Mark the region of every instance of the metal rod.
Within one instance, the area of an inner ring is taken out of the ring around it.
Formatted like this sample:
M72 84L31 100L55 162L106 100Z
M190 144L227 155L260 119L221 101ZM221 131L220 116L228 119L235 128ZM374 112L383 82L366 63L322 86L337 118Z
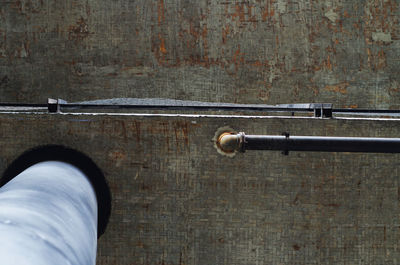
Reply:
M243 132L238 134L222 134L218 141L222 150L227 152L238 151L244 152L246 150L280 150L286 153L290 151L307 151L330 152L352 152L375 153L400 153L400 138L380 138L358 137L333 137L311 136L289 136L288 134L284 135L245 135Z
M46 161L31 166L11 180L0 189L0 263L5 265L18 264L48 265L59 264L94 265L96 261L97 235L97 216L98 212L95 192L87 177L77 168L67 163L52 161Z
M339 109L341 108L335 108L337 109L332 109L332 112L335 113L354 113L373 114L400 114L400 110L392 109L367 109L349 108L345 108Z
M222 105L220 106L203 104L201 105L163 105L159 104L153 105L147 104L149 105L140 104L124 105L116 104L112 105L102 104L69 104L60 104L60 110L83 109L81 110L90 109L127 109L150 110L181 110L204 111L255 111L264 112L268 111L275 112L313 112L313 109L305 108L290 108L275 106L246 106L234 105L230 106Z
M246 104L224 103L206 102L188 101L165 99L134 99L119 99L118 104L112 103L85 102L71 103L61 99L48 99L48 104L24 103L0 102L0 110L5 107L24 108L43 108L47 107L50 112L59 112L73 110L120 110L124 109L137 110L156 110L167 111L171 110L186 111L228 111L241 112L245 111L262 112L289 112L293 115L296 113L314 113L314 117L320 117L331 118L332 114L357 115L375 115L400 116L400 110L378 109L336 108L330 103L314 103L292 104L267 105L265 104Z

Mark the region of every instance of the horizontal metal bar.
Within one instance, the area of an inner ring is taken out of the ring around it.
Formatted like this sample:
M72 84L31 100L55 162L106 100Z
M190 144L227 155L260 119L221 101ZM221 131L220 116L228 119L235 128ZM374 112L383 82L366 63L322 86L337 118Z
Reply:
M65 110L70 109L132 109L167 110L194 110L205 111L209 110L222 111L268 111L291 112L313 112L313 109L299 108L272 107L256 107L242 106L244 107L236 106L231 106L197 105L144 105L112 105L84 104L59 104L60 108Z
M289 136L289 134L279 135L246 135L245 133L241 132L237 134L227 132L220 135L217 141L217 146L223 151L229 153L236 151L243 152L247 150L280 150L287 154L290 151L307 151L330 152L352 152L375 153L400 153L400 138L381 138L359 137L336 137L314 136Z
M400 116L400 110L370 109L342 108L333 108L331 103L315 103L293 104L265 105L267 104L245 104L227 103L205 102L177 100L165 99L122 99L115 104L115 102L111 104L107 103L95 103L87 102L69 103L64 100L58 99L48 99L48 104L24 103L16 103L0 102L0 107L12 107L43 108L48 107L50 112L74 110L105 110L109 109L116 110L120 109L141 110L173 110L184 111L188 110L195 111L232 111L243 112L247 111L256 112L278 112L299 113L314 113L314 117L332 117L332 113L337 114L370 115Z
M27 103L1 103L0 101L0 107L21 107L38 108L45 108L49 105L45 104L41 104Z
M198 111L247 111L270 112L288 112L292 113L299 112L303 112L314 113L314 116L323 117L331 116L331 114L332 104L328 103L287 104L276 105L254 104L243 104L221 103L190 101L163 99L120 99L116 102L108 100L104 101L114 102L112 104L108 103L90 102L68 103L64 100L60 99L52 99L48 98L48 106L49 112L61 112L67 110L80 109L129 109L152 110L176 110L183 111L187 110ZM121 102L126 102L122 104Z
M345 108L341 109L340 108L336 109L332 109L332 112L335 113L357 113L374 114L400 114L400 110L374 109L369 109Z
M332 137L310 136L278 136L268 135L264 136L256 135L246 135L244 139L244 150L271 150L294 151L308 151L331 152L352 152L375 153L400 153L400 138L378 138L356 137Z

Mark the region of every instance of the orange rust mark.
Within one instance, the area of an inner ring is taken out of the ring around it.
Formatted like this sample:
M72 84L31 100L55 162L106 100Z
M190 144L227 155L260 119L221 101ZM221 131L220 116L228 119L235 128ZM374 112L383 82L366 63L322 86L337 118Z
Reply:
M258 60L256 61L255 61L252 63L251 64L252 66L261 67L263 66L262 62Z
M204 25L202 31L201 36L204 40L205 39L207 38L208 30L207 25Z
M187 49L195 50L197 46L202 46L203 50L202 48L203 54L198 54L200 53L194 54L190 53L183 58L183 61L179 56L174 60L176 60L174 64L167 65L171 67L176 67L182 65L193 65L198 64L203 66L208 67L212 64L216 63L208 58L208 28L206 24L203 24L199 26L195 25L191 19L188 24L190 28L181 30L178 35L182 42L186 44Z
M344 105L343 108L358 108L358 104L353 104L351 105Z
M327 91L340 93L343 94L347 94L347 88L349 85L349 83L347 82L343 82L333 85L326 85L324 89Z
M207 25L205 25L199 29L197 29L199 28L194 26L192 21L190 21L189 24L190 27L189 30L190 35L194 37L196 40L197 42L197 39L201 39L199 38L201 37L207 36Z
M261 18L264 23L266 21L268 17L273 17L275 14L274 6L275 2L275 0L267 0L267 4L265 6L264 11Z
M351 18L350 17L349 13L345 10L343 14L343 17L347 18Z
M253 16L253 8L255 7L247 3L247 11L248 21L253 23L253 25L255 27L256 27L256 23L255 25L254 23L258 22L258 21L255 14Z
M126 158L126 154L124 152L118 151L113 151L109 153L109 158L113 161L115 161L117 166L119 166L122 160L124 160Z
M230 27L228 24L226 27L222 29L222 43L225 44L226 44L227 37L230 31Z
M262 17L261 17L263 22L265 22L266 21L268 17L273 17L275 13L273 6L273 5L275 1L276 0L268 0L266 6L264 7L264 11L262 13Z
M384 51L382 50L378 52L376 58L376 63L375 68L379 70L380 69L384 69L387 65L386 59L386 55Z
M240 22L244 22L245 20L244 5L242 4L235 4L235 13L232 14L232 18L240 17L239 18L239 20Z
M161 35L160 33L159 36L160 42L160 46L159 48L160 52L164 54L164 56L167 52L167 51L165 47L165 40Z
M136 244L137 247L141 248L145 248L147 246L144 244L140 241L139 240Z
M235 71L237 71L239 66L239 65L244 63L244 53L241 53L240 48L240 44L238 48L235 52L233 56L232 61L235 66Z
M136 140L139 144L140 141L141 135L141 123L138 121L134 121L133 124L135 132Z
M263 61L257 60L253 61L248 61L245 63L251 66L259 67L263 67L267 68L270 67L269 62L268 60Z
M154 39L152 39L152 50L154 54L155 57L160 65L166 65L167 63L165 59L165 58L167 51L165 45L165 41L161 34L158 34L158 41L157 41Z
M331 52L335 53L335 51L336 53L335 48L329 46L325 49L327 52Z
M204 52L203 57L203 61L206 62L207 65L209 65L208 62L208 42L207 38L208 34L208 30L207 25L204 25L202 30L201 35L203 42L203 46Z
M158 25L161 25L162 23L165 19L165 13L164 0L159 0L157 5L158 21Z
M369 67L374 70L380 70L384 69L387 65L386 59L386 55L384 51L385 50L381 50L376 53L373 53L370 48L367 48L368 62Z
M127 141L128 137L126 128L124 120L117 120L111 121L113 122L106 120L108 121L103 121L101 124L101 130L102 134L105 134L110 137L112 136L115 137L120 137Z
M121 120L119 122L121 130L121 135L126 141L127 139L127 132L126 128L125 121ZM117 127L116 125L115 127ZM118 121L117 122L118 124Z
M234 4L234 9L233 13L229 13L228 10L228 6L230 6L228 3L225 7L225 12L226 16L232 18L230 19L234 20L238 17L238 21L242 23L247 22L251 22L253 23L258 22L256 15L253 15L253 10L254 6L251 4L247 2L240 2Z
M326 69L331 70L332 70L332 65L330 57L330 55L328 55L326 60L323 61L322 64Z
M348 35L352 35L348 33L350 32L344 30L343 27L343 20L339 20L339 24L338 22L339 28L340 29L339 32L342 32L347 34Z
M188 145L189 143L189 127L187 122L182 122L178 121L174 123L175 135L177 144L182 138L184 141L185 145Z
M189 142L188 127L187 123L183 122L175 122L174 126L174 130L176 147L176 151L178 152L185 149L188 150L189 150Z
M168 122L159 122L160 126L162 126L162 133L165 137L165 141L166 145L168 151L170 151L170 141L169 124Z
M270 17L273 17L275 12L272 8L270 12Z
M77 41L82 40L88 37L90 33L88 29L88 26L85 20L82 16L76 23L76 25L73 25L69 26L68 31L68 39Z
M180 138L179 140L178 130L176 126L174 127L175 139L177 150L177 151L179 150L179 146Z
M184 138L184 141L187 146L189 143L189 135L188 124L186 123L184 123L183 127L182 125L182 130Z

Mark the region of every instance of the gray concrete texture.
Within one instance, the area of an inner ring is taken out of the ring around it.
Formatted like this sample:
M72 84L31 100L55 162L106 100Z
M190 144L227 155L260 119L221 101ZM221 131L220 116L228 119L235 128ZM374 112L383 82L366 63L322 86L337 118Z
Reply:
M0 134L1 138L0 165L1 171L25 150L42 144L61 144L87 153L104 172L112 192L112 214L106 233L99 239L97 265L156 264L391 264L399 264L400 258L400 211L399 154L306 153L292 152L287 157L278 152L249 151L231 158L218 154L211 140L218 128L225 126L255 134L279 134L286 130L295 135L318 135L394 137L400 134L399 120L284 118L270 117L258 118L174 117L130 115L28 114L4 114L0 115Z
M0 101L44 103L47 97L63 98L69 101L78 101L120 97L150 98L154 97L217 102L274 104L300 102L325 102L334 103L336 107L356 107L399 108L400 97L399 52L399 22L400 12L398 0L305 1L261 0L238 1L136 0L88 0L82 1L26 0L10 1L0 0Z
M399 137L399 120L283 118L275 117L254 118L149 116L136 114L125 115L77 114L30 114L1 112L0 117L0 172L26 149L46 144L60 144L79 150L90 156L104 172L111 189L113 210L107 232L99 239L97 265L161 264L400 264L400 187L398 169L399 154L291 153L288 157L276 152L247 152L231 158L218 154L211 141L216 129L226 126L251 134L280 134L286 130L295 135ZM45 103L48 96L74 102L119 98L163 98L211 102L268 104L322 102L333 103L335 107L384 108L400 109L399 40L400 0L298 1L266 0L233 1L101 0L64 1L50 0L0 0L0 102Z

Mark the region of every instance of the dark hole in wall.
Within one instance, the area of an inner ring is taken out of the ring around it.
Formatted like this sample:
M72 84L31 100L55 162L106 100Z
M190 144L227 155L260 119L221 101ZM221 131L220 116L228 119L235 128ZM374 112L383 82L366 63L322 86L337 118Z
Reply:
M0 188L23 171L33 165L40 162L47 161L60 161L68 163L77 167L87 176L95 191L98 207L98 238L105 232L111 212L111 193L107 182L100 168L86 155L70 148L59 145L48 145L36 147L25 152L12 162L5 171L2 178L0 180Z

